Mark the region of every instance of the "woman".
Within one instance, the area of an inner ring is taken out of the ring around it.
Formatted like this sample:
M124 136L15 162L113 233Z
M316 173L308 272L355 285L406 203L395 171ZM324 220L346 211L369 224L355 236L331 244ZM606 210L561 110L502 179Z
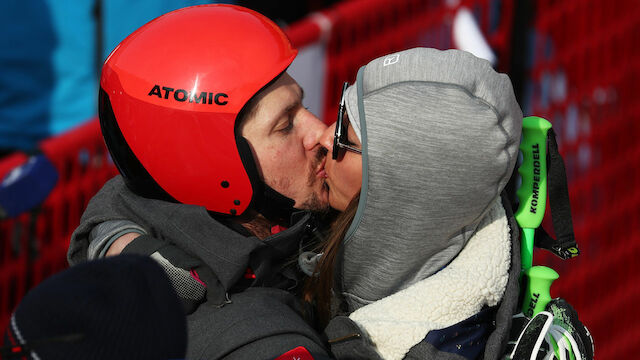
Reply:
M329 152L325 170L330 202L335 209L344 211L324 249L307 290L306 299L316 304L321 319L333 317L326 330L334 355L367 358L401 359L406 357L473 358L497 359L503 352L518 293L519 251L511 209L500 197L516 163L520 137L522 113L515 99L509 77L494 72L489 63L462 51L416 48L374 60L359 70L356 83L344 90L338 122L327 131L322 142Z

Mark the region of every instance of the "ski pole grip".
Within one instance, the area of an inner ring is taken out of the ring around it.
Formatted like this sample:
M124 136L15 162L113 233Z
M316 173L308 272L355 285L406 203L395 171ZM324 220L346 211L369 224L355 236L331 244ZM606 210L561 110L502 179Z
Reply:
M524 315L530 318L534 317L539 312L544 310L551 299L550 292L550 288L554 280L558 279L559 275L555 270L545 266L534 266L524 271L528 279L528 285L525 292L522 307L522 311Z
M522 134L520 149L522 156L522 162L518 170L522 180L522 184L516 193L519 200L519 204L515 217L519 225L523 229L521 250L523 271L530 268L532 264L534 235L535 229L539 227L543 219L546 206L547 184L546 143L547 139L547 133L551 126L551 122L539 117L531 116L523 119Z

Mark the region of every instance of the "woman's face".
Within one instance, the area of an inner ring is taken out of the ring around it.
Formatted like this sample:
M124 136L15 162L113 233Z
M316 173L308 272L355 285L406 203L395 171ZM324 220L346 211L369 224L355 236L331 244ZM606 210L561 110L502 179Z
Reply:
M325 183L328 189L330 206L335 209L340 211L344 211L350 202L361 189L362 179L362 155L345 149L340 149L339 155L336 160L332 160L333 143L336 123L327 128L321 138L321 143L328 151L325 167ZM348 145L361 150L361 143L349 123L346 112L343 117L343 124L348 127L347 136Z

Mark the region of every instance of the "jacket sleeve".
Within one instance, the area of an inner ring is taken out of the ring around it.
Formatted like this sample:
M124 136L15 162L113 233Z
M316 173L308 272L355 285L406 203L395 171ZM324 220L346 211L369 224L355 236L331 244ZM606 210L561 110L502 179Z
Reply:
M80 220L80 224L74 231L71 237L66 259L71 266L91 259L89 251L93 252L92 256L94 256L102 250L107 244L111 236L108 236L95 242L90 250L90 243L98 236L94 231L93 238L91 232L100 224L114 220L127 219L119 214L114 205L119 201L118 194L124 186L121 176L117 176L106 182L102 189L90 200ZM112 222L102 229L106 231L100 235L108 235ZM135 219L131 219L137 232L143 232L142 228L136 225Z
M276 359L287 353L293 354L290 358L311 359L332 359L325 346L325 341L304 319L300 311L299 303L295 296L283 290L271 288L249 288L241 292L229 295L230 303L220 307L212 306L207 303L202 305L192 314L188 316L189 343L187 353L187 359L249 359L258 360Z

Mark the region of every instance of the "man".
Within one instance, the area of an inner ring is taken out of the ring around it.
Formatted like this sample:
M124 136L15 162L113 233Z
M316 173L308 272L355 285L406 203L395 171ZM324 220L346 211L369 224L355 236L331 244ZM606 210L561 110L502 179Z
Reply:
M69 264L120 253L138 253L151 256L164 266L184 303L188 318L188 358L275 358L291 350L298 357L312 354L317 359L326 356L322 341L300 316L293 293L298 287L298 269L289 265L300 249L312 244L317 226L311 214L297 209L325 211L328 202L323 180L324 154L318 141L326 126L302 106L302 89L285 71L297 53L278 26L258 13L232 5L211 5L186 8L164 15L140 28L121 43L107 59L102 72L99 107L101 128L108 148L121 175L109 181L90 203L72 237L68 255ZM276 233L282 226L289 229Z

